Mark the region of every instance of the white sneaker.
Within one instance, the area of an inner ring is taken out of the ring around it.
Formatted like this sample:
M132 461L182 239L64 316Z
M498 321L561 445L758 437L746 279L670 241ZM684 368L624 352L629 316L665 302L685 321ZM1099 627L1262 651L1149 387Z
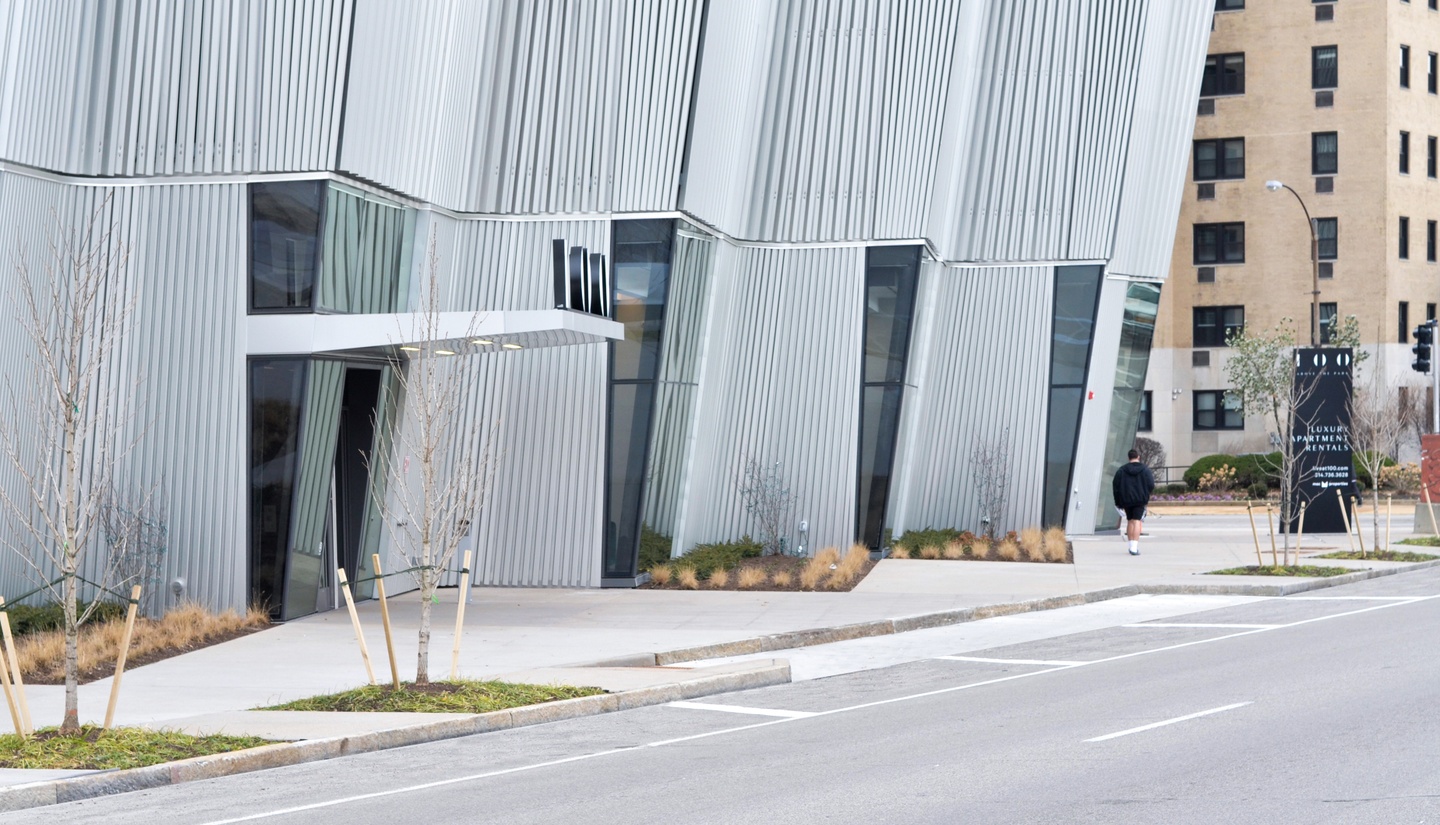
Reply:
M1136 548L1130 548L1128 551L1130 555L1135 556L1141 555L1138 547Z

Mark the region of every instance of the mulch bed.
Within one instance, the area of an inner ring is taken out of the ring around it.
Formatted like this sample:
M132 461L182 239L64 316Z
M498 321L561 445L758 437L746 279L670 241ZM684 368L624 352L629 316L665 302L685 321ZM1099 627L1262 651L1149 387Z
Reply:
M718 590L756 592L800 592L806 590L799 583L800 574L809 562L808 558L775 555L743 559L737 567L730 570L730 579L725 587L715 587L707 581L700 581L699 590ZM737 585L739 572L746 568L759 568L766 572L768 580L757 586L742 589ZM866 562L853 582L843 587L829 587L823 583L816 592L848 592L858 585L873 568L877 562L871 560ZM774 572L787 571L792 575L792 585L784 587L778 586L770 580ZM650 582L637 589L674 590L685 590L673 579L665 585Z
M125 667L127 672L135 668L242 637L266 629L272 625L240 628L230 632L214 634L187 646L178 646L152 651L144 655L132 655L127 658ZM79 684L85 684L113 676L115 662L111 660L97 663L82 669L79 675ZM38 685L64 685L63 677L58 679L26 676L26 683Z

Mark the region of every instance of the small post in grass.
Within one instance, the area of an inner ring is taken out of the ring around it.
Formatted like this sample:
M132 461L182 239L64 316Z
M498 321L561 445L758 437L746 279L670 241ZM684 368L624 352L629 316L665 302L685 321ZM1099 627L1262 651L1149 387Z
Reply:
M1387 515L1385 537L1385 549L1389 551L1391 544L1391 529L1392 507L1393 494L1387 494L1386 500L1387 510Z
M1437 526L1431 501L1428 490L1428 485L1422 477L1422 495L1426 508L1427 520L1430 525L1430 530L1431 534L1440 534L1440 527Z
M16 702L16 698L11 685L11 678L9 674L9 667L3 655L0 655L0 683L3 687L8 709L17 735L24 739L25 734ZM0 605L3 605L3 599L0 599Z
M4 643L14 688L20 713L23 730L22 737L33 733L33 725L25 693L23 679L18 660L8 615L8 611L0 609L0 638ZM0 608L4 606L4 600L0 597Z
M364 638L345 569L341 567L337 569L338 578L362 657L370 685L377 685L367 645Z
M1254 539L1254 544L1257 557L1257 566L1263 566L1263 557L1261 553L1261 547L1258 538L1258 530L1255 523L1253 512L1253 502L1247 501L1247 512L1249 516L1250 525L1252 528L1252 535Z
M1302 500L1299 506L1298 527L1296 535L1295 548L1295 564L1298 566L1300 554L1300 548L1303 535L1303 530L1306 508L1306 503Z
M378 598L380 603L382 620L394 690L400 690L400 684L391 624L383 581L380 557L378 553L372 555L373 564L375 572Z
M1355 546L1354 537L1347 509L1347 503L1341 490L1337 487L1335 491L1340 503L1341 515L1347 531L1347 537L1351 552L1355 552Z
M1275 525L1271 506L1267 502L1266 506L1267 524L1270 534L1270 541L1272 548L1272 566L1279 566L1278 555L1278 548L1276 543L1275 530Z
M141 589L141 585L133 585L128 608L123 636L119 650L103 727L104 730L109 730L112 725L123 673L132 637Z
M466 601L468 597L472 552L468 550L463 555L461 577L457 600L457 612L452 653L452 663L450 679L453 683L459 679L458 670L463 623Z
M1364 542L1362 526L1360 522L1359 506L1360 500L1356 496L1353 500L1355 503L1355 517L1354 521L1355 531L1359 544L1360 553L1362 558L1366 558L1366 550Z

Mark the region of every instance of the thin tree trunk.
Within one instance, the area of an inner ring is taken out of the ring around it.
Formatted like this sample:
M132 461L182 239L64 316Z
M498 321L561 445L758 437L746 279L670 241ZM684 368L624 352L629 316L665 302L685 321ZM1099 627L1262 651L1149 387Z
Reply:
M421 582L421 598L420 621L418 640L417 674L415 682L418 685L428 684L430 680L428 673L429 647L431 631L432 597L435 586L435 571L423 568L420 572Z
M60 733L71 734L79 733L78 710L78 662L77 581L74 571L70 569L65 571L63 599L63 606L65 630L65 708Z

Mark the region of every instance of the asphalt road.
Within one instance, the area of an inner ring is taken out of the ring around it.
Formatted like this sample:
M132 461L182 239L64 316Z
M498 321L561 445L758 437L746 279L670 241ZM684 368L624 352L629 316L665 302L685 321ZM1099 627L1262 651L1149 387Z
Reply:
M699 700L3 815L0 822L51 823L532 823L1089 822L1122 823L1440 823L1440 652L1440 572L1433 569L1327 590L1102 629Z

